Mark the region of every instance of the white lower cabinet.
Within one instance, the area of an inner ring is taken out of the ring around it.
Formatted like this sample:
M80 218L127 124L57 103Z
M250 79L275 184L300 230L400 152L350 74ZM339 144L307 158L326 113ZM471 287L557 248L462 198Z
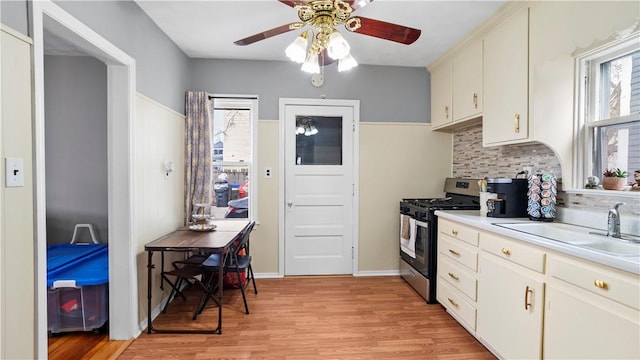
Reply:
M479 234L477 229L443 219L438 221L438 244L437 275L436 298L458 322L473 334L476 329L476 306L477 284L476 274L478 251L477 247Z
M544 359L640 359L640 314L639 310L640 282L638 276L573 258L558 255L549 257L548 267L551 276L547 285L544 336Z
M478 288L478 308L477 337L493 350L499 357L507 359L541 359L544 291L544 283L541 275L507 259L502 259L496 255L483 250L479 257ZM506 242L502 247L504 252L503 256L508 257L507 253L514 253ZM482 249L483 235L481 234L480 243Z
M501 359L640 359L640 275L600 264L589 260L561 253L523 241L446 219L440 218L438 224L438 262L437 299L458 322Z

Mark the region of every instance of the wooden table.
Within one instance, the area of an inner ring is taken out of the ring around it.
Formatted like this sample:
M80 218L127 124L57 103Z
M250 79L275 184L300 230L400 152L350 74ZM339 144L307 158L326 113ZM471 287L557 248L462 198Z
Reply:
M206 232L189 230L188 228L181 228L149 243L145 245L145 250L148 254L148 292L147 296L148 326L147 330L148 334L155 333L214 333L221 334L222 330L222 325L223 269L225 260L232 242L248 223L248 221L228 220L215 221L216 230ZM221 261L219 262L218 277L218 293L217 297L218 305L218 326L214 329L158 329L153 327L151 308L152 290L152 269L155 268L152 257L155 251L159 251L163 254L162 258L161 271L164 272L164 252L168 251L175 252L183 252L192 251L196 252L217 253L221 254Z

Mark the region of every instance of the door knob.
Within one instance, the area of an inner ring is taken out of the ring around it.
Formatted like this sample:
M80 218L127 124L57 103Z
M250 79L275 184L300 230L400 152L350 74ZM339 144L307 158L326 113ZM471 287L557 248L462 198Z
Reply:
M291 208L293 204L293 201L288 201L287 204L289 208Z

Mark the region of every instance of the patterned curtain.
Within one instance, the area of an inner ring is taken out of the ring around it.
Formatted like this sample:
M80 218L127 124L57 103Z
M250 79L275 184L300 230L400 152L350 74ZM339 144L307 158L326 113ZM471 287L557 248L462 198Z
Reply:
M211 177L212 157L210 113L211 102L206 92L193 92L189 91L186 95L185 110L186 117L185 162L185 225L190 222L193 204L211 204Z

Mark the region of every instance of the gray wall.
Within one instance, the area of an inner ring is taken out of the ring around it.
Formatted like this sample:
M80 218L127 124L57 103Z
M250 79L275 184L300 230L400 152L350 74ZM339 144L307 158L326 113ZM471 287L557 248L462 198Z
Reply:
M133 1L55 1L55 3L132 57L136 59L136 71L137 91L154 100L175 110L180 113L184 113L184 103L185 93L189 86L189 77L188 58L151 20Z
M45 56L45 109L47 230L48 244L67 243L71 240L74 225L78 223L92 223L100 240L105 244L108 240L107 107L107 88L106 65L95 58L74 56ZM88 234L85 230L83 234L88 242Z
M189 66L187 57L156 25L139 7L134 1L53 1L59 6L136 60L136 79L138 92L180 113L184 113L184 103L185 93L189 87ZM2 22L28 36L28 9L26 0L0 0Z
M25 35L28 35L27 6L27 2L23 0L14 0L10 1L4 0L0 0L0 22Z
M338 73L336 64L325 67L325 85L319 88L313 87L310 82L310 76L299 69L301 65L290 62L279 62L197 59L189 59L146 15L133 1L55 1L55 3L135 59L137 63L137 91L150 98L183 114L185 90L204 90L214 93L256 94L260 96L260 119L278 119L279 97L319 98L322 94L329 98L356 99L361 101L361 121L378 122L394 121L411 122L430 122L430 76L425 68L388 67L363 65L344 73ZM27 9L26 0L2 1L2 22L27 34Z
M191 86L193 90L203 90L213 93L238 94L257 94L259 98L259 119L279 119L279 98L319 98L324 94L327 98L360 100L360 120L367 122L430 122L430 76L426 68L397 67L361 65L347 72L338 73L336 64L327 66L324 73L325 81L322 87L316 88L311 84L310 75L300 70L300 65L292 62L226 60L219 59L191 59Z

